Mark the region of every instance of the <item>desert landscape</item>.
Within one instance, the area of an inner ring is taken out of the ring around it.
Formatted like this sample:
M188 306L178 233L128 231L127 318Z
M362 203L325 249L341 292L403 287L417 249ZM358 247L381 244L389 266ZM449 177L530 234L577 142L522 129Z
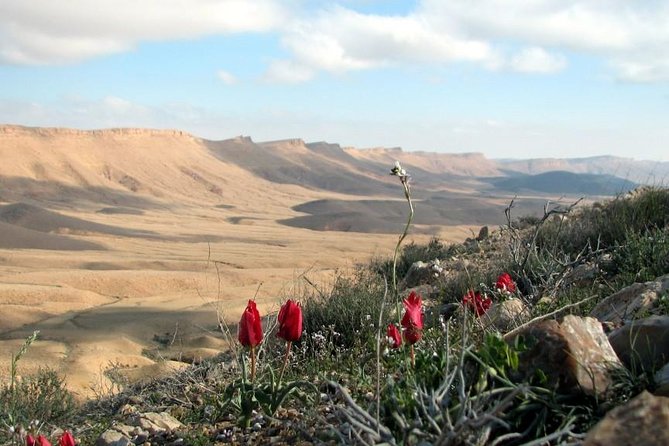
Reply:
M515 215L538 213L547 200L595 199L631 188L635 181L650 176L648 166L611 158L606 162L627 165L626 179L601 174L603 160L593 160L592 165L556 160L525 162L493 161L479 154L436 154L395 149L353 149L325 143L308 144L300 139L258 143L245 136L223 141L207 141L180 131L131 129L85 130L0 126L0 360L0 374L7 375L11 356L36 329L40 335L21 362L19 374L30 374L40 367L51 367L65 376L69 388L82 400L110 389L105 371L113 368L131 381L163 375L228 348L217 322L235 324L248 299L255 297L263 313L275 312L284 296L309 282L326 285L334 273L371 258L390 256L407 217L401 186L388 173L395 160L400 160L411 174L417 214L409 240L423 243L432 237L459 242L477 233L481 226L502 224L506 205L515 197ZM574 181L560 181L559 175L571 175L581 179L584 190L574 190ZM565 170L549 183L538 181L556 167ZM666 175L668 163L652 164L653 175Z

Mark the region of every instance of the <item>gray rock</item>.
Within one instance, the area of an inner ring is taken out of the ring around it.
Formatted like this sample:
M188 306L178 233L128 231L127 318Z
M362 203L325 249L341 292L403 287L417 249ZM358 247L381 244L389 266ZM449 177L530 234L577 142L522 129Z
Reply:
M651 312L655 306L658 299L669 290L669 274L650 282L633 284L609 296L596 305L589 315L603 321L607 321L617 323L637 318L644 313Z
M656 371L663 367L669 360L669 316L652 316L647 318L634 321L615 330L609 336L609 342L624 364L633 371Z
M568 315L561 322L550 320L541 321L531 325L508 339L510 343L518 336L523 336L529 349L521 353L519 371L526 378L535 377L539 371L547 376L548 382L564 392L582 392L589 396L605 397L612 382L614 370L622 366L603 331L601 324L595 318L584 318Z
M582 446L596 446L669 445L669 398L655 396L645 391L625 404L612 410L596 425L589 431Z
M518 298L512 298L498 302L494 302L492 306L481 318L486 325L492 326L501 332L506 332L518 326L527 320L529 316L529 312L526 306L522 300Z
M584 263L577 266L570 271L565 277L564 281L566 285L571 286L577 286L586 284L592 282L601 272L599 268L596 264L590 263Z
M118 431L113 429L109 429L101 434L101 435L96 442L96 446L128 446L133 444L130 438L124 435Z
M400 289L412 288L423 285L436 283L442 276L444 270L439 259L435 259L428 262L418 261L412 264L407 273L399 285Z

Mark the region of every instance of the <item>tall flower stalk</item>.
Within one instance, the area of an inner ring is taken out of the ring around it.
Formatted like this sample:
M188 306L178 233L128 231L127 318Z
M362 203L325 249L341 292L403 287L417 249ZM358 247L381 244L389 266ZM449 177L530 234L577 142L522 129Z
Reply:
M393 290L395 298L396 307L396 311L398 315L398 323L399 321L401 309L397 282L397 262L399 255L401 245L408 233L414 217L414 208L410 192L409 177L405 169L403 169L399 161L396 161L394 166L391 170L390 174L399 178L404 190L404 194L409 206L409 215L403 232L400 236L394 250L392 272L392 278Z

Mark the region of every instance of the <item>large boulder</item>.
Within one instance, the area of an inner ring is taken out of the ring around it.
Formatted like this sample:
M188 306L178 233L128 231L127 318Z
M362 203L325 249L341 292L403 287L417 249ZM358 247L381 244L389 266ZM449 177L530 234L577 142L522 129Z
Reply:
M542 374L547 378L548 382L561 391L572 393L582 392L587 395L606 398L616 369L623 367L603 331L601 324L595 318L585 318L569 315L560 322L553 320L540 321L531 325L506 340L513 343L517 336L521 336L528 349L520 354L519 371L524 379L530 379Z
M596 425L589 431L582 446L592 446L669 445L669 398L654 396L645 391L625 404L612 410Z
M635 283L607 297L597 304L589 315L603 321L618 323L638 318L641 314L652 312L656 306L658 299L669 290L669 274L658 278L654 281L643 283Z
M669 360L669 316L653 316L634 321L615 330L609 335L609 341L618 356L629 369L635 371L656 371L663 367Z

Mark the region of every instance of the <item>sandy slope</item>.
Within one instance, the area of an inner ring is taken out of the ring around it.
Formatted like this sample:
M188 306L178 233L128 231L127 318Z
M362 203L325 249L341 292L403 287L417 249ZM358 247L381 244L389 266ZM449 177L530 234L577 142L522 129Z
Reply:
M29 249L0 249L0 349L0 374L7 376L9 356L34 329L40 329L40 337L21 363L20 372L26 374L45 364L66 374L68 384L81 398L110 387L102 372L112 366L119 366L132 379L168 372L183 364L169 361L156 361L146 356L144 351L163 348L160 337L169 339L173 347L161 354L166 357L210 355L227 346L217 328L217 311L229 321L236 322L247 301L261 284L257 299L263 312L275 310L281 297L302 284L298 276L304 273L314 281L327 279L335 268L346 268L373 255L389 255L397 236L313 231L279 225L275 220L297 215L288 208L266 212L272 205L260 200L243 210L202 206L177 206L169 211L147 210L141 215L108 214L69 211L68 216L95 223L160 234L160 238L127 237L100 232L80 233L71 236L74 240L102 245L106 250L61 251ZM463 228L450 235L458 239L468 235Z

